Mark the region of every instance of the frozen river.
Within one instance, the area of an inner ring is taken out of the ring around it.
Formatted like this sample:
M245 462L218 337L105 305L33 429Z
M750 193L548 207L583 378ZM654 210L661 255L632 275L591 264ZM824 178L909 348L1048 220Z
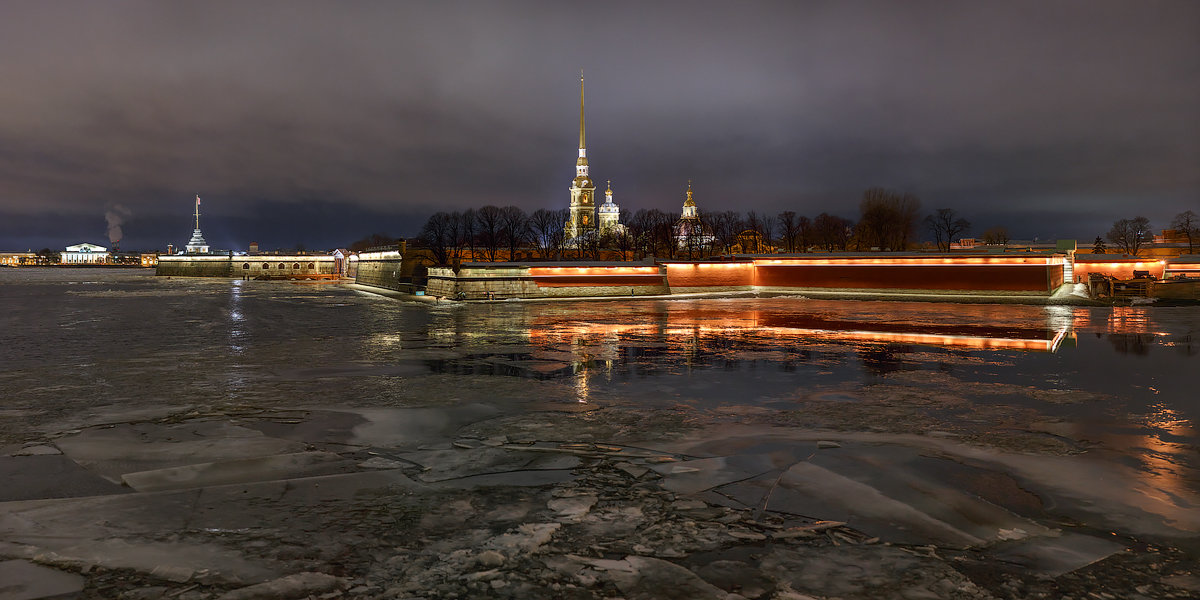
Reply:
M832 438L847 449L862 448L853 465L830 462L819 465L886 492L892 484L855 475L888 456L871 454L882 443L917 449L908 464L922 477L947 482L1047 526L1078 523L1090 534L1128 526L1115 534L1188 547L1199 533L1200 460L1195 424L1200 414L1200 309L1184 307L1078 307L813 300L797 297L761 297L441 304L402 302L337 285L155 277L144 270L0 269L0 391L0 448L13 449L113 425L269 410L350 410L369 419L393 409L438 411L425 422L382 417L358 437L397 451L414 451L469 435L570 443L630 442L687 457L773 456L805 435L774 443L772 436L811 431L810 440ZM830 503L796 499L794 510L770 494L779 486L802 490L803 474L785 465L762 502L746 488L703 486L664 471L666 489L702 493L704 501L814 517ZM1023 491L998 495L965 470L974 460L1004 465ZM975 547L990 538L964 526L928 530L935 540L962 534ZM1078 471L1065 462L1081 455L1092 461ZM45 497L82 495L43 491ZM1033 493L1028 507L1017 496Z
M954 428L974 421L974 411L1020 413L1025 421L1050 420L1088 429L1098 436L1136 435L1143 446L1130 448L1130 459L1194 469L1194 424L1200 417L1200 310L1187 307L1094 308L808 300L794 297L573 302L509 302L473 305L404 303L336 286L197 279L162 279L140 270L62 270L0 269L4 411L20 411L43 426L91 412L201 403L345 406L408 405L536 395L543 401L617 403L710 412L762 408L788 410L815 405L851 410L877 387L894 385L946 400L933 408L924 400L908 409L892 407L911 424ZM896 422L838 422L838 426L870 429L895 427ZM20 432L5 427L6 442L19 441Z

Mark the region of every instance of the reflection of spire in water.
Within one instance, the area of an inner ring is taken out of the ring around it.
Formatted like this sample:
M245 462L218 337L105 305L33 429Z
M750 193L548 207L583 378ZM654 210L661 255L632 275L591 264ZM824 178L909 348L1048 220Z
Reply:
M585 365L577 363L575 367L575 391L578 402L584 404L588 403L590 388L589 390L588 370Z
M230 304L229 313L230 319L229 348L232 354L243 354L245 347L245 333L244 324L245 318L241 305L243 280L233 280L230 292Z
M226 387L226 399L236 401L241 398L250 386L241 358L245 353L247 341L246 319L242 304L243 286L244 282L240 280L234 280L230 289L228 346L231 359L232 368L224 369L227 374Z

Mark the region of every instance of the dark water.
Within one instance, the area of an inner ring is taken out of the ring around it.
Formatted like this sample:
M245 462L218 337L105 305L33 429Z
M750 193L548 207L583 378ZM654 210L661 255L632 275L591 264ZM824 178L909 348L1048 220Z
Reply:
M1200 418L1200 309L1180 307L1094 308L808 300L799 297L494 303L469 305L405 303L333 285L158 278L141 270L0 269L0 390L0 441L14 444L43 431L109 415L173 407L222 405L293 406L441 404L499 398L632 404L712 414L746 414L754 409L811 411L821 426L854 426L838 420L838 406L880 405L924 428L1023 429L1116 447L1133 462L1192 491L1198 488L1195 421ZM862 422L862 428L889 427L889 423Z

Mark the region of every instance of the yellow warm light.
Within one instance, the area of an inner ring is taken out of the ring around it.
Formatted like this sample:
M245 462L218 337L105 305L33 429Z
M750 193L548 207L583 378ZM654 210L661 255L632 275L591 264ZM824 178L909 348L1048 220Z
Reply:
M641 324L588 323L555 326L552 330L537 330L530 335L533 341L543 341L549 338L567 340L590 337L603 337L635 334L648 335L662 335L668 338L689 337L700 335L727 335L734 331L751 331L779 338L814 338L830 340L884 343L900 343L994 350L1014 350L1055 352L1070 333L1070 329L1065 327L1057 331L1052 339L993 338L959 335L883 332L864 330L836 330L761 326L756 318L724 318L719 321L698 320L665 327Z
M920 266L954 266L977 265L1039 265L1062 264L1063 259L1059 257L958 257L935 258L913 257L911 258L840 258L818 259L786 259L754 260L756 265L763 264L793 266L866 266L889 265Z
M535 267L530 269L529 274L535 277L558 276L581 276L604 275L658 275L660 270L656 267Z
M753 266L752 263L666 263L667 269L678 269L682 268L701 269L708 269L717 268L721 269L740 268L749 268Z

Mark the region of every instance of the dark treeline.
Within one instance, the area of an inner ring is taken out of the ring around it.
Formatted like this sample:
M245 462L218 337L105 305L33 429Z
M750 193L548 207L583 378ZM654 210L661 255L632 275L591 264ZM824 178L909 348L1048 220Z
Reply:
M642 209L622 215L621 227L615 231L591 234L571 244L565 239L564 226L569 217L568 209L553 210L539 209L530 214L515 206L499 207L491 205L463 211L439 212L428 218L415 242L429 251L437 264L450 264L456 261L567 260L640 260L648 256L668 258L698 258L735 252L763 252L769 248L787 252L842 251L850 249L854 242L854 223L848 219L824 213L811 218L787 211L775 216L751 211L745 214L734 211L699 213L700 227L680 227L680 214L656 209Z
M435 262L444 265L460 261L563 260L640 260L649 256L664 258L702 258L736 253L874 251L904 251L921 247L917 232L923 226L939 250L948 251L958 238L970 232L972 224L951 208L937 208L921 219L921 202L915 195L878 188L866 189L858 205L858 222L825 212L810 218L789 210L774 215L752 211L699 212L699 221L680 221L680 214L656 209L642 209L621 215L621 226L612 231L595 233L568 242L563 231L570 211L539 209L530 214L515 206L498 207L490 205L464 211L438 212L429 218L415 242L430 252ZM1118 221L1107 237L1124 251L1135 255L1149 234L1149 224L1140 218ZM1195 214L1190 212L1178 216L1173 224L1190 245L1200 237ZM983 233L984 244L1007 246L1010 240L1007 229L994 226ZM379 235L360 241L359 245L376 245L389 239Z
M621 215L621 225L616 231L596 232L568 243L563 232L570 211L539 209L530 214L515 206L498 207L490 205L463 211L439 212L429 217L414 244L427 249L437 264L445 265L460 261L566 260L640 260L648 257L697 259L736 253L774 253L904 251L928 246L918 241L918 231L924 228L939 251L949 251L957 240L971 231L972 224L951 208L937 208L921 219L921 202L915 195L874 188L865 191L858 205L858 222L825 212L810 218L789 210L774 215L752 211L698 212L699 222L681 222L679 213L646 208ZM1149 222L1143 217L1118 220L1105 237L1123 253L1136 254L1152 239ZM1172 223L1177 241L1183 240L1192 252L1200 241L1200 218L1191 210L1176 216ZM1005 246L1011 241L1007 229L997 226L982 232L983 244ZM395 244L397 240L377 233L351 245L352 251ZM1102 253L1105 247L1098 235L1095 247Z
M569 243L563 231L570 211L539 209L530 214L515 206L498 207L490 205L464 211L438 212L429 218L415 242L427 249L438 264L468 261L642 259L649 256L668 258L698 258L735 253L785 252L789 253L888 250L908 249L915 243L920 203L915 196L874 188L865 191L859 206L859 222L825 212L810 218L789 210L775 215L753 211L699 212L699 224L680 222L680 214L648 208L622 214L621 226L614 231L593 233ZM950 235L964 232L963 219L951 219Z

